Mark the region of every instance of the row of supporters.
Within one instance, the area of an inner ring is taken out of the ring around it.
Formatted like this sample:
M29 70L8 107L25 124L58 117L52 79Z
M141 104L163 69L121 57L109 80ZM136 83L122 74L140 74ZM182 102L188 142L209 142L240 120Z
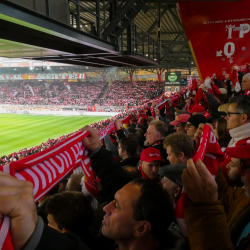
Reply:
M138 106L148 102L161 94L163 90L163 83L161 83L150 81L138 81L130 83L131 82L115 81L110 85L105 82L86 82L82 83L66 82L56 82L51 83L38 81L34 82L30 81L31 82L13 83L4 83L0 84L0 104L31 105L39 105L88 106L90 110L92 109L91 105L106 106Z
M5 216L2 223L2 228L9 228L2 246L6 249L13 243L15 249L118 249L122 250L143 249L147 250L182 249L250 249L250 239L249 201L250 193L250 97L248 93L250 86L250 74L244 74L241 82L237 80L235 86L231 75L227 81L227 85L214 77L205 79L204 83L198 87L194 81L192 88L184 90L180 93L155 99L152 103L122 114L118 117L82 128L53 146L29 156L15 161L9 161L1 167L0 180L1 191L0 198L3 202L0 208L0 213ZM38 202L37 210L34 202Z

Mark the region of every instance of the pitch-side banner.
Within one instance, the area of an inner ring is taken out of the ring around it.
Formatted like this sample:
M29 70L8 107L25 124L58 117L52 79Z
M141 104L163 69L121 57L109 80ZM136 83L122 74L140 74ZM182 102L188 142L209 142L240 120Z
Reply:
M202 81L208 76L212 76L213 72L221 76L223 72L230 73L230 69L234 64L243 65L246 63L250 63L250 12L250 0L243 0L241 1L179 1L178 5L178 9L183 25L187 37Z
M64 80L71 79L69 80L78 79L86 79L86 75L84 74L57 74L51 73L45 74L40 73L36 74L29 74L24 75L18 74L0 74L0 81L9 80L48 80L48 79L55 80Z

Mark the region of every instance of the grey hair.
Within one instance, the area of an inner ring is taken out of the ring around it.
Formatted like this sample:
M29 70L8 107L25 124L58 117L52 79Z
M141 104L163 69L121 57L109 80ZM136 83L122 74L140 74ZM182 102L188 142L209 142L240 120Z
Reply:
M236 103L236 104L235 108L237 112L245 114L247 114L248 118L249 121L250 119L250 96L248 95L243 95L239 96L236 96L232 98L231 98L229 103L232 104L232 103Z
M250 73L248 73L244 75L243 78L247 76L250 81Z

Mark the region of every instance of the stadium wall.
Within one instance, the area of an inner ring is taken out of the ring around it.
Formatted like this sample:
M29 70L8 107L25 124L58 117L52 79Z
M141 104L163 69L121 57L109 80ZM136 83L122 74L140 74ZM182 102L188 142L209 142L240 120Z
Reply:
M27 108L22 106L16 105L0 105L0 113L5 114L9 113L22 114L44 115L49 115L68 116L85 116L83 115L92 116L114 116L120 113L121 112L93 112L87 111L89 112L83 111L66 111L59 108L55 109L45 108L38 108L34 107L34 108L31 107Z

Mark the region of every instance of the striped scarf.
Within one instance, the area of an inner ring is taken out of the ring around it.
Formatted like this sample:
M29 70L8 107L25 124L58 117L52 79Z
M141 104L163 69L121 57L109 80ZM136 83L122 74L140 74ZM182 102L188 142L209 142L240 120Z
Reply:
M83 169L84 174L86 178L84 181L85 189L86 191L96 197L98 190L94 172L91 166L91 161L89 157L89 152L82 146L82 139L90 134L84 130L83 132L79 132L50 148L38 153L25 158L0 167L0 170L22 180L30 181L34 187L34 198L36 203L39 200L68 174L73 170L79 167ZM5 216L0 226L0 250L13 250L13 248L10 236L10 219ZM115 128L114 122L113 122L99 132L100 140L106 135L111 133ZM124 124L129 121L130 115L123 120Z

